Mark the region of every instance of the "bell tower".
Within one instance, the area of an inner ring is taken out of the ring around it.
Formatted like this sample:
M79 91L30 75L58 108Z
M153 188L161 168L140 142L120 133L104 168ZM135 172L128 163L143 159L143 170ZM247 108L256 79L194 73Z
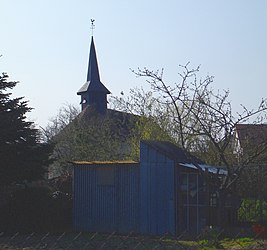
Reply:
M89 55L89 60L87 76L87 80L83 86L82 86L76 94L81 95L81 102L82 110L83 110L88 106L93 106L97 112L104 115L107 109L107 96L111 92L101 83L100 78L95 47L94 43L93 34L91 38L91 43ZM94 27L94 26L93 22L95 21L91 19L92 27L92 31Z

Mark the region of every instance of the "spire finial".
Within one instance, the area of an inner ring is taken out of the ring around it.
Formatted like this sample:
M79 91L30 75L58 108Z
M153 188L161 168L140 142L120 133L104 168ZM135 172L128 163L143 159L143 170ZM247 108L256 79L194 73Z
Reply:
M95 28L95 24L94 26L95 19L91 19L91 25L92 35L93 37L93 31Z

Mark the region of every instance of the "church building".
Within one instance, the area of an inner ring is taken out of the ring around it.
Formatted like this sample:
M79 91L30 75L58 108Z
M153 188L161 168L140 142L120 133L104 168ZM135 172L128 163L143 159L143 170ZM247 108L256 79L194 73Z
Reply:
M162 235L169 233L176 235L186 232L193 235L199 234L203 228L209 225L216 225L217 207L216 189L205 182L203 175L206 174L220 179L227 173L226 169L208 165L168 141L144 140L140 142L140 161L125 160L124 156L128 154L127 139L132 135L134 126L140 117L107 108L107 96L110 92L101 81L98 66L94 40L92 36L89 58L87 81L79 90L77 94L81 96L82 113L76 118L93 124L95 117L102 119L111 118L112 124L111 129L114 134L118 135L121 140L118 155L114 158L102 160L82 158L72 161L73 169L73 226L76 231L128 233L132 232L145 234ZM226 224L233 224L236 220L236 208L229 206L226 210ZM94 147L100 150L99 144ZM104 143L108 143L108 139Z
M93 35L91 39L88 68L86 80L77 93L81 98L81 112L62 129L52 139L55 144L54 154L53 156L56 160L49 168L49 178L54 178L59 176L67 170L71 169L69 162L76 160L98 161L113 160L120 160L129 159L132 153L132 149L129 143L139 116L107 108L107 97L111 93L100 80L100 76L94 40Z

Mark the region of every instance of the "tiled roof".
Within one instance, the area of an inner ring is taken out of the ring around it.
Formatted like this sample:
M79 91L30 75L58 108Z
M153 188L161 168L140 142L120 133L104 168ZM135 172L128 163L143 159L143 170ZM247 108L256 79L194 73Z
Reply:
M256 145L258 146L261 144L266 144L267 142L267 124L237 124L236 127L236 131L239 142L242 148L243 147Z
M88 123L93 122L97 117L105 119L111 129L113 131L118 135L123 137L127 137L130 136L133 131L133 129L135 125L139 118L139 116L124 112L110 109L107 109L106 113L104 115L98 114L98 113L94 108L93 106L87 106L76 118L79 122L83 123L84 122Z

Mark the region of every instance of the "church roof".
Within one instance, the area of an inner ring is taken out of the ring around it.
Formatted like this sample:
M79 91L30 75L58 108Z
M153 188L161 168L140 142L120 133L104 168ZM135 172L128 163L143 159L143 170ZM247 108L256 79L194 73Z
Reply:
M92 36L90 49L89 58L89 63L88 67L87 80L85 84L81 87L77 93L79 95L83 93L88 91L93 92L103 92L107 94L110 94L110 91L101 83L100 78L96 53L93 36Z
M139 117L140 116L124 112L110 109L107 109L105 116L100 116L102 119L106 119L106 121L110 127L111 130L123 139L124 138L128 138L133 132L133 128L135 127L137 120L138 122ZM76 120L80 123L90 124L90 122L96 123L95 122L95 118L96 120L99 115L98 113L93 106L88 106L77 116Z

